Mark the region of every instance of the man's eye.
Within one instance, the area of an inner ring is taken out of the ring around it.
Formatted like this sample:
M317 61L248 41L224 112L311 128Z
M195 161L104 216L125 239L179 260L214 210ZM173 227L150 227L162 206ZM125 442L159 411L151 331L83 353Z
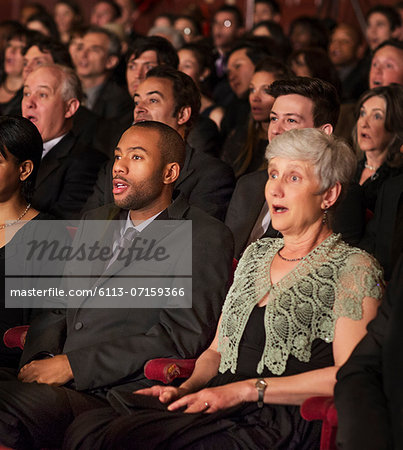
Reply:
M295 175L292 175L291 178L292 181L298 181L299 179L299 177Z
M296 120L294 119L289 118L288 121L290 123L296 123Z
M143 158L138 155L135 155L134 154L133 159L137 160L141 160Z
M153 98L149 100L151 104L152 103L158 103L158 100L154 98Z
M271 179L277 179L278 177L278 175L274 173L271 173L270 176Z

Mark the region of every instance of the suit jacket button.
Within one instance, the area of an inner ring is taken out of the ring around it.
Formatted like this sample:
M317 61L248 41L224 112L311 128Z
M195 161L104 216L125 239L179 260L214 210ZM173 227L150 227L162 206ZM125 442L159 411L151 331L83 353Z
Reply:
M79 331L77 330L79 330L83 327L83 323L82 322L78 322L75 324L75 328L74 326L75 330Z

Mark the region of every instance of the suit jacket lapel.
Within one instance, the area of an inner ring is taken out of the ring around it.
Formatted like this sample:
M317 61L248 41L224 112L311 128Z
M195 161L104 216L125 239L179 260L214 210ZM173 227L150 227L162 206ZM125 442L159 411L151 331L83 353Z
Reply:
M73 145L75 141L74 135L70 132L46 154L41 163L37 176L36 182L36 186L40 186L40 185L55 169L61 165L63 159L68 156Z

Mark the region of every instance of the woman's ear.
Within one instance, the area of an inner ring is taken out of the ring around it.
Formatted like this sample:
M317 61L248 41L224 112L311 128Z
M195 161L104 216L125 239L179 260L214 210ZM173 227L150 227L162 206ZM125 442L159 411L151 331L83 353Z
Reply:
M20 181L24 181L29 177L33 170L34 166L32 161L31 160L27 160L22 163L21 163L19 167L20 173Z
M322 200L321 207L324 211L325 210L329 208L335 204L341 192L341 186L340 182L336 182L336 184L335 185L331 187L322 194Z

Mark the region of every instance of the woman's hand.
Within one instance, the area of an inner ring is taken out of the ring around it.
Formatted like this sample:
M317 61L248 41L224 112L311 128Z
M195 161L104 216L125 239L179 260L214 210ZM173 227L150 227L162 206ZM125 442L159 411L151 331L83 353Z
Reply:
M211 388L207 388L195 393L186 395L173 403L168 408L171 412L182 408L186 408L183 412L190 413L194 413L201 412L212 413L220 410L229 408L248 401L256 401L258 396L253 384L253 380L248 380Z
M189 391L180 387L179 388L168 386L155 385L150 388L141 389L133 392L133 394L138 394L150 396L157 397L161 403L169 403L174 401L187 394Z

